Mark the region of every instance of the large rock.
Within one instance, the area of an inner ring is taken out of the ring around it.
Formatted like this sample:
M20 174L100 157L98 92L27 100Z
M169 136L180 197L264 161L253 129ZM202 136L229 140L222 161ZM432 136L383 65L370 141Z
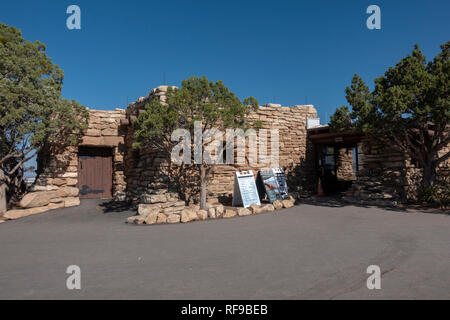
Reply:
M249 209L245 208L239 208L237 213L238 213L239 216L247 216L252 214L252 213Z
M167 217L167 223L171 223L171 224L175 223L179 223L180 221L180 215L174 214L172 214Z
M66 181L67 186L75 186L77 184L78 180L76 179L71 178L67 178Z
M3 218L10 220L16 219L36 214L45 212L49 210L50 210L48 206L44 206L42 207L37 207L26 209L10 210L3 214Z
M56 191L57 197L77 197L79 193L79 189L75 187L63 187Z
M152 225L152 224L156 224L157 220L157 218L158 212L152 212L147 215L146 214L145 220L145 224Z
M216 210L213 206L212 208L209 208L207 212L208 212L208 217L211 219L216 219Z
M48 191L50 192L34 192L26 194L22 199L19 204L20 207L25 208L29 208L42 207L47 205L50 203L51 199L58 197L57 193L53 191Z
M69 207L76 206L80 205L80 199L77 197L67 197L69 198L65 198L64 201L65 207Z
M138 207L138 211L139 215L146 216L147 216L153 213L157 213L160 212L161 209L157 206L150 205L146 204L140 204Z
M167 222L167 218L166 215L165 215L162 213L157 213L157 219L156 223L158 224L162 224Z
M273 205L276 211L277 210L282 209L283 207L283 205L281 201L279 200L275 200L273 203Z
M137 224L139 225L144 224L145 220L145 217L138 215L137 216L133 216L128 218L127 221L128 224Z
M51 181L51 182L53 185L60 186L65 184L66 183L66 179L56 178Z
M57 203L52 203L48 204L48 210L51 210L63 208L65 207L65 203L63 202L55 202Z
M289 199L285 199L287 200L283 200L282 203L283 207L285 208L289 208L294 206L294 201L293 201Z
M208 214L206 210L199 210L197 213L198 219L201 220L206 220L208 218Z
M224 214L223 217L224 218L231 218L236 216L237 214L235 210L230 209L226 209Z
M220 205L217 205L215 209L216 211L216 217L218 218L222 218L225 211L225 209L223 205L219 204Z
M197 219L197 215L195 211L189 209L185 209L181 211L180 216L180 220L182 223L186 223Z
M181 218L179 214L172 214L168 216L167 217L167 223L179 223L181 220Z
M175 207L164 208L163 213L167 215L168 217L168 215L180 213L185 207L184 203L183 202L183 206Z
M276 209L275 208L272 204L267 204L261 207L263 213L264 212L272 212Z
M167 201L166 195L164 194L154 194L148 195L150 194L146 194L141 197L141 202L145 204L149 204L162 203Z
M259 214L263 212L261 206L260 206L256 204L252 204L250 207L250 209L253 215L254 214Z

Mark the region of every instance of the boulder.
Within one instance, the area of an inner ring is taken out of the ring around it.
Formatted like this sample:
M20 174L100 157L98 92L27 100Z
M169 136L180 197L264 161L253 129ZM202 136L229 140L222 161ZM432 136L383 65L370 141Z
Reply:
M59 202L55 203L51 203L47 206L49 211L50 210L51 210L63 208L65 207L65 203L63 202Z
M250 209L253 215L254 214L259 214L263 212L261 206L260 206L256 204L252 204L250 207Z
M180 220L182 223L186 223L195 220L197 220L197 215L195 211L190 209L185 209L181 211L180 216Z
M267 204L261 207L263 213L264 212L272 212L276 209L275 208L272 204Z
M144 224L145 220L146 219L142 216L138 215L136 216L134 216L127 218L127 223L130 224L137 224L139 225Z
M30 190L30 192L34 192L47 191L52 191L58 189L58 187L50 185L42 186L34 185Z
M165 214L168 216L169 215L179 213L184 209L185 209L184 203L183 202L183 206L175 207L169 207L164 209L163 212Z
M80 199L77 197L67 197L69 198L65 198L64 201L65 207L69 207L76 206L80 205Z
M212 219L216 219L216 210L213 206L212 208L209 208L207 212L208 212L208 218Z
M76 178L78 177L78 173L76 172L67 172L62 175L60 176L63 178Z
M198 219L201 220L206 220L208 218L208 214L206 210L199 210L197 213Z
M225 211L225 209L223 205L219 204L220 205L217 205L215 209L216 211L216 217L219 218L223 217L223 215Z
M273 203L273 205L276 211L277 210L282 209L283 207L283 205L281 201L279 200L275 200Z
M58 197L56 193L57 192L51 191L49 192L34 192L26 194L22 199L19 204L20 207L25 208L30 208L41 207L45 206L50 203L51 199Z
M75 187L62 187L56 191L57 197L77 197L79 193L79 189Z
M158 224L162 224L167 222L167 218L166 215L165 215L162 213L157 213L157 218L156 223Z
M145 224L151 225L156 223L157 222L157 218L158 212L152 212L147 215L146 214L145 220Z
M289 199L285 199L287 200L283 200L282 203L283 207L285 208L289 208L294 206L294 201L293 201Z
M167 218L167 223L172 223L170 224L179 223L180 221L180 215L176 214L170 214Z
M237 212L238 215L241 216L247 216L252 214L252 213L249 209L245 208L239 208Z
M160 212L161 209L157 206L145 204L139 204L138 209L138 211L139 215L146 216L147 216L153 213L157 213Z
M66 185L69 186L75 186L77 184L78 180L76 179L75 179L70 178L66 179Z
M165 194L154 194L148 195L150 194L146 194L141 197L141 202L145 204L152 204L159 203L163 203L167 201L166 196Z
M49 210L48 206L44 206L42 207L37 207L26 209L10 210L3 214L3 218L9 220L17 219L20 218L40 213L42 213Z
M226 209L224 214L223 217L224 218L231 218L236 216L237 214L235 210L230 209Z
M53 185L60 186L65 184L66 182L66 180L64 179L58 178L56 178L51 181L51 182Z

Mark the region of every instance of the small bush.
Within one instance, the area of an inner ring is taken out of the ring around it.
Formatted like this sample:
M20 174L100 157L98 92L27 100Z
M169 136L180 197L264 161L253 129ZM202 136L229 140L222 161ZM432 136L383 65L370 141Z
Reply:
M438 206L441 208L450 208L450 183L443 183L431 186L420 187L417 192L417 198L419 203L433 204Z

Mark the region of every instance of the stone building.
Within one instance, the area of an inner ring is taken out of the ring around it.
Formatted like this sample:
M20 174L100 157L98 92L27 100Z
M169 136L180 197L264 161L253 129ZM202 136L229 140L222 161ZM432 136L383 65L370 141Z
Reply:
M135 205L151 203L168 203L160 206L167 212L179 211L188 203L195 203L198 190L196 173L184 172L183 180L170 163L168 155L146 148L133 150L134 134L131 124L145 105L153 99L165 100L166 85L150 90L148 95L130 104L126 110L116 109L112 111L90 110L89 127L77 146L51 152L43 159L38 159L38 178L32 191L23 198L17 210L8 211L9 219L58 208L78 205L83 198L101 198L128 201ZM359 135L330 133L327 126L307 127L308 119L317 118L317 110L311 105L300 105L289 107L269 103L250 114L249 121L260 121L263 129L279 131L279 166L285 169L289 190L301 193L316 193L320 175L326 183L325 190L332 192L346 192L344 199L352 202L387 205L403 201L414 193L414 178L419 172L404 154L373 143ZM252 170L255 174L259 169L267 167L267 163L247 164L237 165L218 165L209 177L208 194L210 201L231 204L235 171ZM449 161L440 168L441 175L447 177L449 173ZM188 187L180 188L181 183ZM269 146L272 138L268 137Z

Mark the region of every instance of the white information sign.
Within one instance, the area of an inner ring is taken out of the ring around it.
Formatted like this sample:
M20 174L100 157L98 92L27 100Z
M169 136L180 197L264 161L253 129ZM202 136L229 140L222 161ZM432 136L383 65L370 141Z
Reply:
M232 206L243 206L246 208L253 204L261 204L256 186L255 179L252 171L235 172L234 187L233 199Z

